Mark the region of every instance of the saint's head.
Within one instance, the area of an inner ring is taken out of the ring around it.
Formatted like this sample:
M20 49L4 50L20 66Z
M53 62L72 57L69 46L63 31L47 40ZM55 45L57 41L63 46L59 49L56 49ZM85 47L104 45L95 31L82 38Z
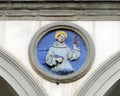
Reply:
M59 42L61 43L65 42L65 41L67 38L67 33L64 31L57 31L55 35L55 39Z

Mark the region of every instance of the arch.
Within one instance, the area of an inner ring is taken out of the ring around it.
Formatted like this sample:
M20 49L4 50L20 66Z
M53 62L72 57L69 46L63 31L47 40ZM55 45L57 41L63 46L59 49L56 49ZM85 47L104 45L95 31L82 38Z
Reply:
M95 71L90 77L82 86L79 91L79 93L77 93L77 96L105 96L106 92L110 91L108 90L112 88L120 78L120 52L119 52L117 53L113 56L106 62Z
M6 81L7 80L4 80L0 75L0 94L3 96L19 96L16 92Z
M15 58L14 60L11 55L10 55L4 50L0 48L0 76L14 89L19 96L46 96L41 89L38 83L39 82L36 82L32 75L31 75L29 71L16 61L15 62Z
M120 88L120 78L108 91L103 95L106 96L120 96L120 90L119 92Z

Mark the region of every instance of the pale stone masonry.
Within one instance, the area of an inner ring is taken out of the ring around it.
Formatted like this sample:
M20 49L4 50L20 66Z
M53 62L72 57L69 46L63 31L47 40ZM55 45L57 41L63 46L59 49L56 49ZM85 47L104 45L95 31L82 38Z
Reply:
M0 19L3 20L11 20L9 19L16 20L14 19L21 20L120 20L120 0L0 0Z

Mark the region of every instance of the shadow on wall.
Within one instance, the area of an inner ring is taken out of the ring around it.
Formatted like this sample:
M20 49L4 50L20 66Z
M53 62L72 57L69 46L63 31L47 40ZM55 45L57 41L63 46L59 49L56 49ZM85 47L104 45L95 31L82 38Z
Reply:
M0 95L3 96L19 96L16 92L7 82L8 81L5 81L1 76L0 79Z
M120 96L120 78L110 89L106 92L104 96Z

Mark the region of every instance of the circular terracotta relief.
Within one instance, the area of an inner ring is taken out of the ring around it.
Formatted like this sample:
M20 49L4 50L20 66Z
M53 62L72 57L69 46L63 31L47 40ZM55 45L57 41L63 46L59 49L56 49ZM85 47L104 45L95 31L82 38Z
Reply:
M37 73L44 78L52 82L59 83L65 83L72 82L80 78L86 74L89 70L91 66L94 59L94 53L95 55L94 47L93 43L89 35L84 29L77 25L72 23L62 22L55 22L57 23L52 23L45 26L38 31L33 37L30 44L29 51L29 55L32 66Z

